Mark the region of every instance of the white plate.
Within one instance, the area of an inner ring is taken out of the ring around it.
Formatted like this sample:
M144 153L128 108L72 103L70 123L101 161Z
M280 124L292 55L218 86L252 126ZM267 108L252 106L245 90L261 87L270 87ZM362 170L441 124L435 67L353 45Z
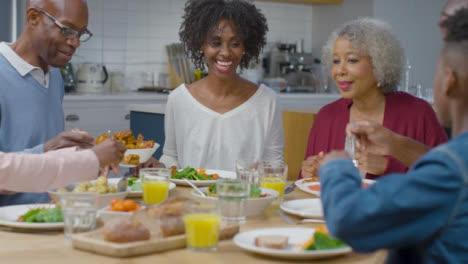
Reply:
M302 243L311 238L315 231L313 228L270 228L268 229L258 229L237 234L233 239L234 243L241 248L248 251L260 254L274 257L292 259L311 259L332 257L348 253L352 251L350 247L330 250L304 250L294 247L297 244ZM255 246L255 238L261 235L284 235L289 237L289 247L285 249L274 249L259 247Z
M300 199L283 202L280 206L282 210L290 214L296 215L305 218L323 218L323 212L322 207L321 200L317 198L312 199Z
M132 191L130 187L128 185L127 190L128 192L127 197L127 198L131 198L142 197L142 191ZM108 185L111 184L117 184L120 179L121 178L108 178ZM171 182L170 181L169 190L170 190L174 189L176 186L177 185Z
M235 172L231 171L219 170L206 169L206 174L218 174L220 178L225 178L234 179L237 177L236 176ZM213 184L216 183L216 180L191 180L192 183L197 186L208 186ZM181 186L190 186L188 183L181 179L171 179L171 182Z
M25 204L23 205L14 205L10 206L0 207L0 225L19 229L36 230L62 230L64 225L63 222L51 223L37 223L17 222L18 217L19 217L27 212L31 209L40 208L53 208L56 206L52 204Z
M120 168L121 167L128 168L134 168L138 166L133 164L119 163Z
M159 144L155 142L153 147L152 148L140 149L127 149L124 155L134 154L138 155L140 160L140 164L143 163L144 163L149 160L149 159L155 152L159 147L160 146ZM136 165L123 163L119 163L119 166L123 167L130 168L136 167Z
M310 186L320 185L320 182L307 182L307 179L300 179L295 182L295 184L298 188L307 193L314 194L312 195L320 196L320 191L317 191L309 189L309 185ZM369 185L375 183L375 180L365 179L364 178L363 182Z

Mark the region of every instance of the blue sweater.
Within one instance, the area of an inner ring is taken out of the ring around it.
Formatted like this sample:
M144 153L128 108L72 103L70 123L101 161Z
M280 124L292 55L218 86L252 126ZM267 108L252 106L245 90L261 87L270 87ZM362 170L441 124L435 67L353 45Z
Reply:
M48 89L44 87L29 74L22 77L10 63L0 54L0 151L7 152L16 152L39 153L43 153L43 144L64 130L64 117L62 104L64 92L63 87L63 82L59 69L52 69L50 72L50 80ZM28 194L17 194L15 195L0 195L0 205L43 202L49 200L48 195Z
M433 149L416 162L406 175L392 174L380 179L374 184L364 189L360 188L361 181L358 172L350 160L341 159L329 162L320 169L319 173L322 190L321 196L326 220L330 233L351 245L358 252L368 252L382 248L390 249L387 263L468 263L468 131L447 143Z

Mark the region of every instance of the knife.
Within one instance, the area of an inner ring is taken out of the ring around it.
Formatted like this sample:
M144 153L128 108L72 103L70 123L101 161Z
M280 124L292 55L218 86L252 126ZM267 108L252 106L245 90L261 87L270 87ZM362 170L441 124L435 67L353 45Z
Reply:
M292 183L292 184L285 188L284 193L285 194L287 194L293 191L295 188L296 187L294 183Z

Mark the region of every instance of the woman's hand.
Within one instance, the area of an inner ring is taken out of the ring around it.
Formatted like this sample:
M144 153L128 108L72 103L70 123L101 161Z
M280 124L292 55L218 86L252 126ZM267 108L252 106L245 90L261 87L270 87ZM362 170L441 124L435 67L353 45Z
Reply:
M160 162L156 159L153 157L152 157L147 161L139 165L138 168L164 168L166 167L165 164L164 164Z
M356 151L355 157L358 164L359 169L368 173L376 175L382 175L385 171L387 167L388 163L388 158L384 156L371 154L366 152Z
M139 169L144 168L166 168L165 164L164 164L160 162L156 159L154 157L150 157L150 159L144 163L141 164L134 169L132 170L133 174L133 177L138 177L139 173Z
M97 145L90 149L97 155L99 161L100 167L104 167L104 171L101 173L105 176L109 175L110 166L116 176L119 174L118 168L118 164L122 158L127 148L119 141L109 139Z
M324 156L324 152L321 152L317 155L308 157L307 159L302 162L301 174L303 178L309 178L318 177L318 170L322 161Z

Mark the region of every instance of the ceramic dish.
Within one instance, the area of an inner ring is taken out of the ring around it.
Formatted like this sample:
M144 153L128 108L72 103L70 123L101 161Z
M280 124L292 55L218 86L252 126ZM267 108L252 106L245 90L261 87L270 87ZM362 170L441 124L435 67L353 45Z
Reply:
M246 216L262 215L266 208L275 200L278 195L277 191L271 189L261 188L262 194L266 193L267 195L266 197L252 198L247 199L246 207L245 210ZM192 189L191 194L192 196L204 203L209 202L214 203L217 201L217 197L209 196L203 197L196 191ZM204 188L198 188L204 193L208 187L202 187Z
M39 208L53 208L56 206L52 204L25 204L23 205L16 205L0 207L0 225L17 229L34 230L41 230L45 231L56 230L62 230L64 225L63 222L51 223L36 223L20 222L16 221L19 217L27 212L32 209Z
M307 179L300 179L295 182L295 184L298 188L307 193L312 194L318 196L320 196L320 182L316 181L310 181ZM374 180L364 179L363 182L364 187L365 187L374 183L376 182Z
M302 199L292 200L284 202L280 205L280 209L290 214L296 215L305 218L323 218L323 214L322 205L320 199L315 198L313 199Z
M234 244L241 248L250 252L277 258L294 259L313 259L334 257L348 253L352 251L351 247L339 248L341 249L321 250L305 250L295 247L295 245L302 243L310 238L316 230L312 228L269 228L267 229L258 229L237 234L233 239ZM274 249L255 246L255 238L262 235L281 235L288 236L288 247L285 249Z
M236 176L235 172L222 170L218 170L206 169L206 173L209 174L218 174L220 178L225 178L234 179L237 177ZM217 180L190 180L193 184L199 187L205 186L209 186L217 182L215 181ZM171 177L171 182L181 186L189 186L189 184L188 183L181 179L172 179Z

